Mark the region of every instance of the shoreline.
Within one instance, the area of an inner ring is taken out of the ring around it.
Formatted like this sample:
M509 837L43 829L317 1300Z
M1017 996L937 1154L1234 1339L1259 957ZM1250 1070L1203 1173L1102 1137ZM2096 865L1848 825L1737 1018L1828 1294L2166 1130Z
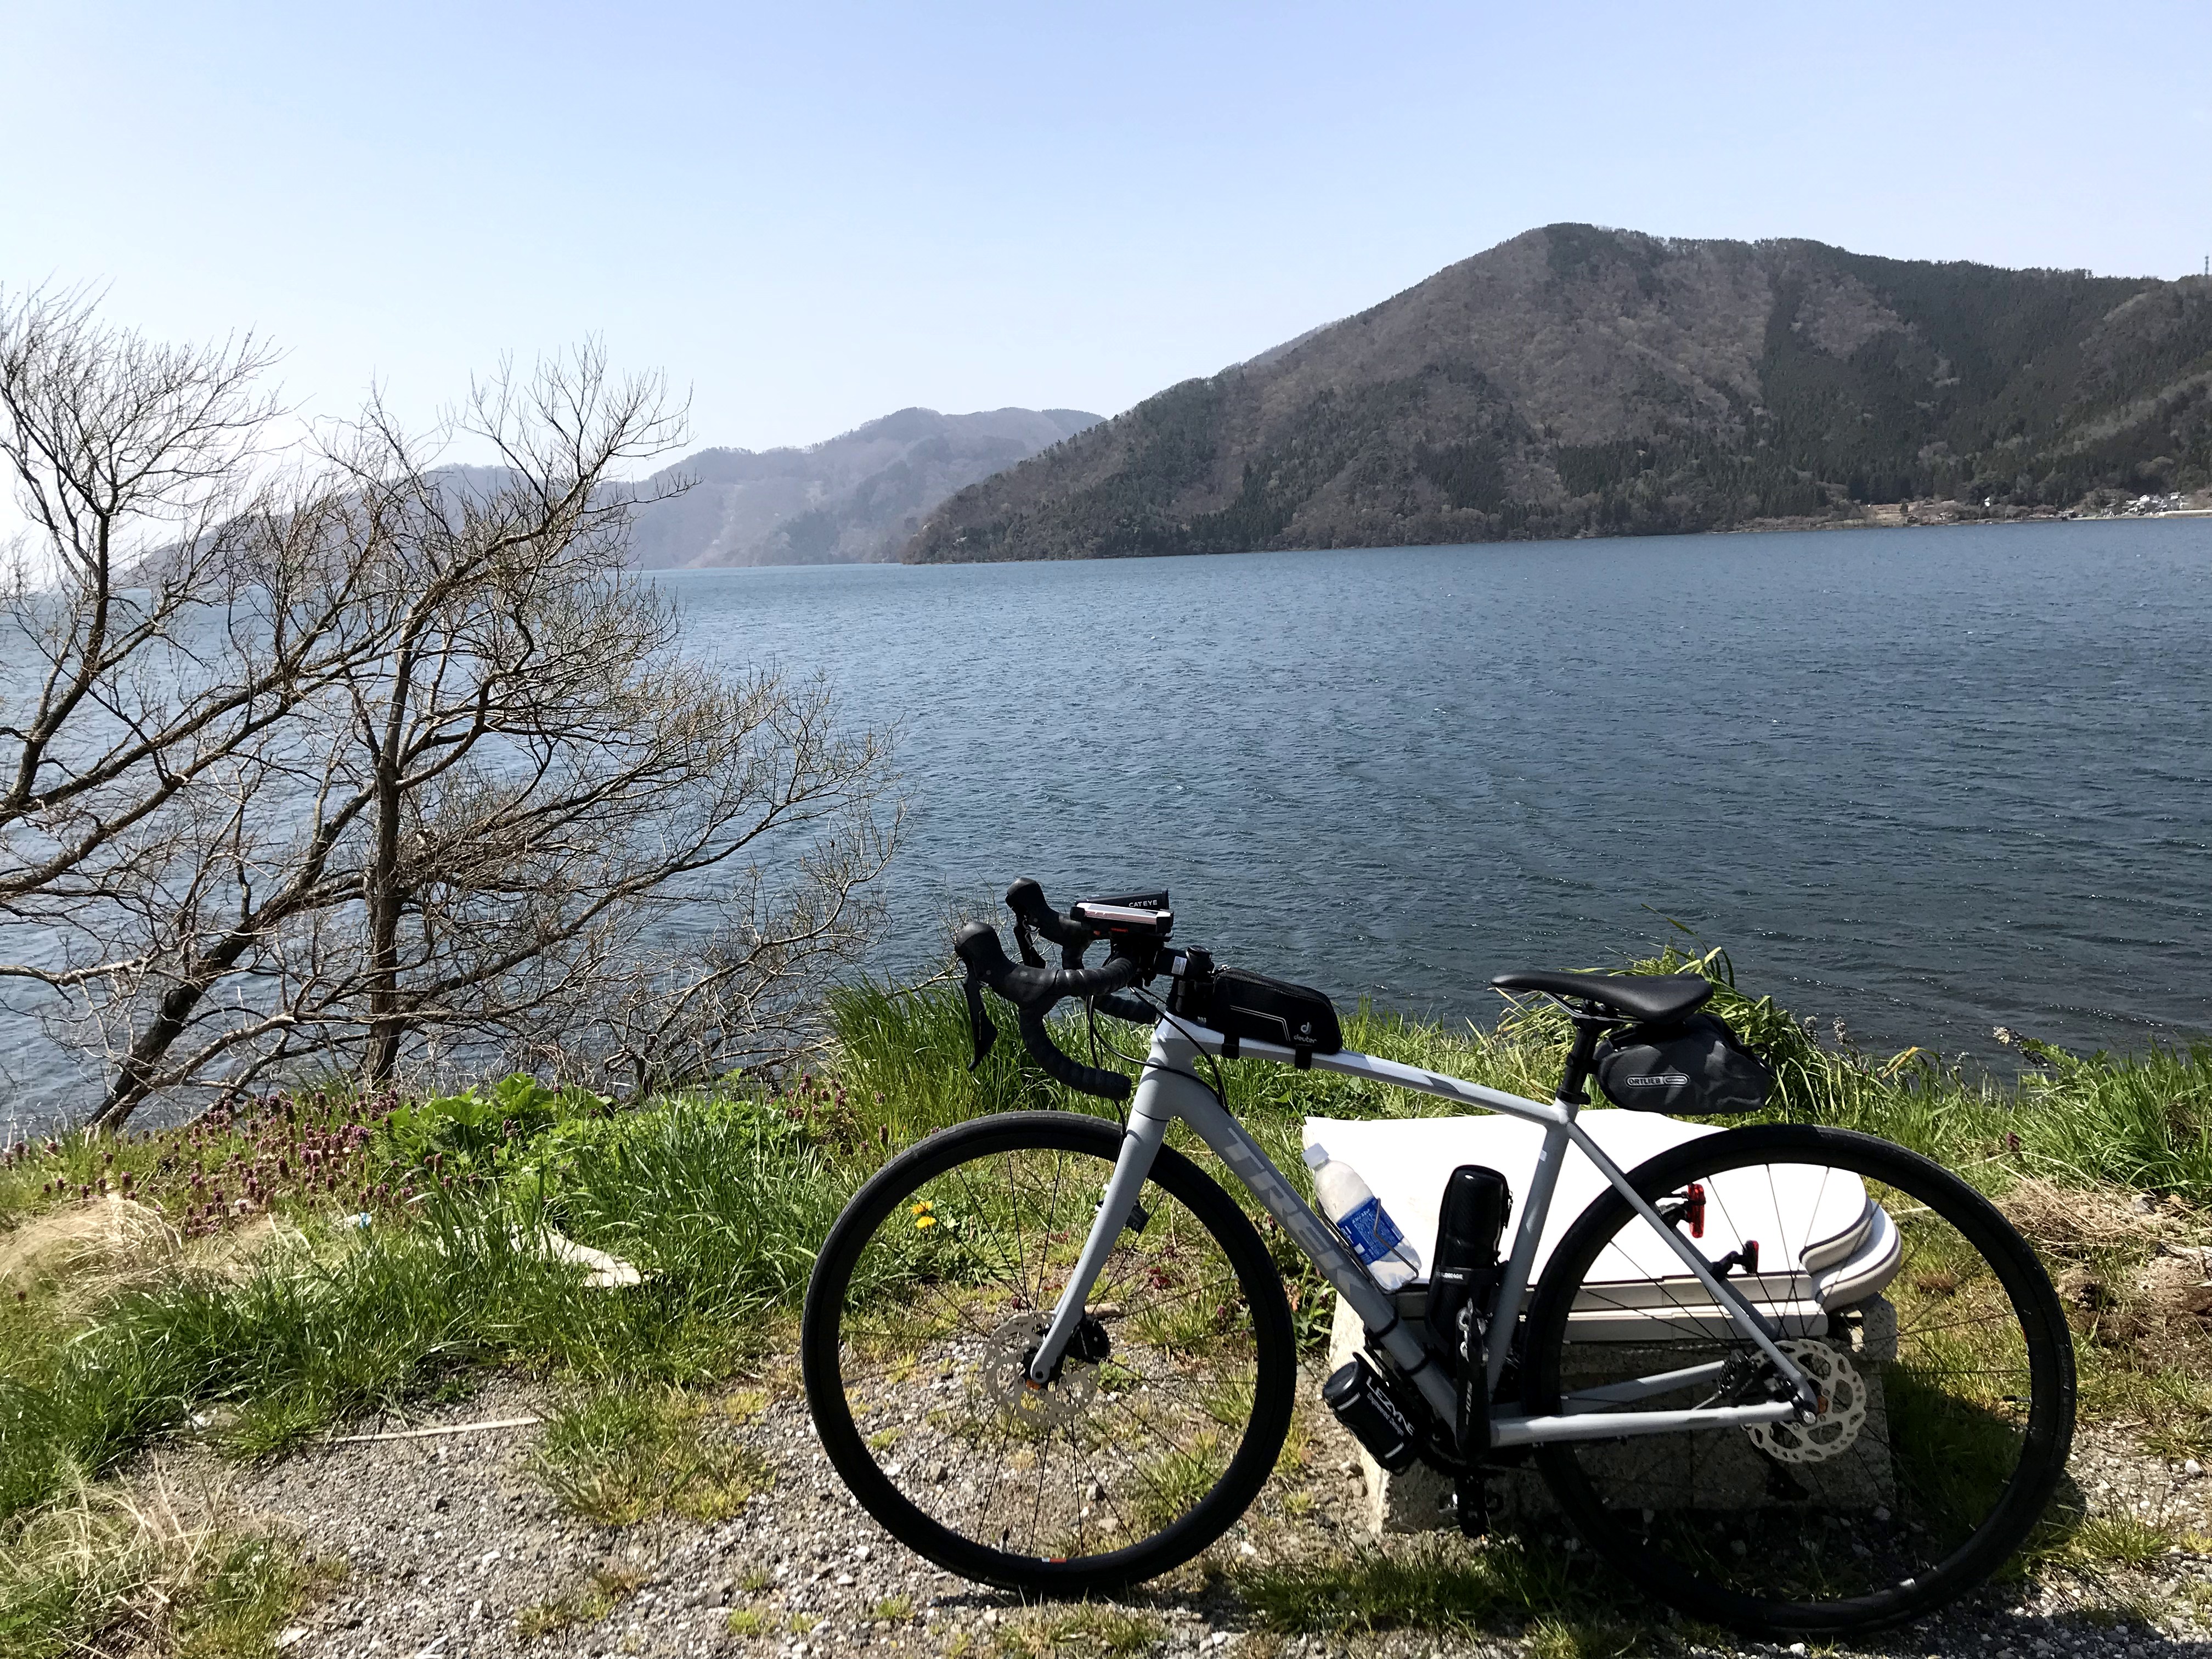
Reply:
M1603 532L1585 528L1571 535L1503 537L1484 541L1406 541L1324 546L1281 545L1207 551L1036 557L898 559L899 566L916 568L962 566L1107 563L1127 558L1211 558L1276 553L1385 551L1422 547L1492 547L1592 541L1645 541L1713 535L1748 535L1824 531L2011 526L2032 524L2145 522L2170 520L2212 520L2212 492L2198 491L2191 496L2208 504L2147 511L2084 511L2078 507L1968 507L1961 503L1935 501L1865 504L1858 515L1757 519L1709 528L1647 532ZM760 567L751 568L811 568L807 566Z

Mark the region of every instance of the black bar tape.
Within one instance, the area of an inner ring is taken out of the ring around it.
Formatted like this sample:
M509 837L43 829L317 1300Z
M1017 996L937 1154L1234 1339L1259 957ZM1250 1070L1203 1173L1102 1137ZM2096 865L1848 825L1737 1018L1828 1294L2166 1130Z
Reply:
M1131 1093L1130 1079L1118 1073L1083 1064L1068 1056L1052 1042L1041 1010L1025 1006L1020 1012L1019 1026L1026 1045L1042 1068L1060 1082L1078 1091L1119 1103Z
M1091 1005L1096 1011L1118 1019L1134 1024L1150 1025L1157 1022L1158 1015L1152 1008L1133 999L1114 994L1095 997Z

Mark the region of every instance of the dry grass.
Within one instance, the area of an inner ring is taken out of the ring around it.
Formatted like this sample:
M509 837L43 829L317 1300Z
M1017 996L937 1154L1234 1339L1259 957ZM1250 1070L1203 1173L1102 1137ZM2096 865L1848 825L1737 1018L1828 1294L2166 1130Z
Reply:
M62 1301L67 1311L76 1314L117 1289L151 1283L181 1263L184 1246L179 1234L154 1210L118 1195L106 1194L40 1213L0 1236L0 1294L46 1293Z
M2074 1259L2119 1252L2148 1252L2166 1240L2183 1241L2203 1232L2192 1212L2177 1197L2139 1203L2136 1195L2123 1189L2061 1185L2039 1176L2027 1176L2015 1180L2004 1192L1998 1205L2022 1235L2047 1254Z
M2169 1458L2212 1455L2212 1265L2205 1216L2170 1196L2152 1201L2116 1188L2060 1185L2029 1176L2014 1182L1998 1199L2000 1206L2047 1261L2075 1337L2082 1419L2128 1423L2146 1451Z
M0 1650L14 1659L255 1659L269 1651L276 1632L343 1576L338 1565L307 1559L279 1535L235 1532L191 1517L222 1512L219 1493L182 1504L157 1474L142 1489L87 1486L13 1522L0 1536Z

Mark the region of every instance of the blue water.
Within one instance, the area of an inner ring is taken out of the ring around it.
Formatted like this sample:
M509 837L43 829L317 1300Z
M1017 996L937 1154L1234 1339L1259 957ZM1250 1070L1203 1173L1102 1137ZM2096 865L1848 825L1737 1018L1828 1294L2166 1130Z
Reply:
M2172 520L1622 540L996 566L760 569L671 575L701 635L731 658L827 672L857 719L897 722L910 805L884 966L910 970L930 957L946 906L1032 873L1055 900L1158 883L1174 890L1178 934L1241 964L1415 1010L1488 1018L1499 1006L1486 981L1506 967L1604 965L1670 938L1728 948L1741 982L1879 1049L1916 1044L1994 1059L1996 1024L2067 1045L2133 1048L2212 1030L2207 781L2212 775L2212 520Z
M878 970L907 975L941 965L945 916L1034 874L1054 899L1158 884L1174 890L1178 935L1238 964L1426 1013L1492 1018L1488 976L1510 967L1607 965L1669 939L1728 948L1741 982L1882 1051L1916 1043L1996 1061L1995 1025L2078 1048L2135 1048L2211 1031L2207 780L2212 770L2212 520L1600 541L1000 566L805 568L667 574L702 653L829 676L853 720L895 724L908 808Z

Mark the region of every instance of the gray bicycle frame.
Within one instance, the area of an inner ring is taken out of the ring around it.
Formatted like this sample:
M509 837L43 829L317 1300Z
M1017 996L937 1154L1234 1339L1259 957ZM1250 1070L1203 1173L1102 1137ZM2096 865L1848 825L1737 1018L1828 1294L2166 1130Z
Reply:
M1778 1345L1778 1332L1630 1185L1627 1176L1577 1122L1579 1103L1559 1098L1547 1104L1359 1053L1312 1055L1312 1068L1376 1081L1541 1123L1546 1131L1502 1279L1485 1353L1488 1385L1493 1393L1502 1373L1566 1148L1576 1146L1683 1262L1743 1335L1757 1345L1792 1386L1794 1400L1747 1406L1623 1413L1604 1408L1720 1376L1725 1365L1714 1364L1615 1383L1565 1398L1559 1416L1493 1415L1492 1446L1752 1426L1800 1417L1815 1398L1812 1381ZM1168 1016L1155 1027L1146 1066L1133 1097L1122 1147L1079 1261L1031 1363L1029 1376L1041 1384L1052 1376L1084 1313L1092 1288L1127 1225L1171 1121L1185 1121L1314 1261L1363 1322L1370 1342L1383 1349L1447 1425L1457 1420L1456 1390L1435 1355L1399 1317L1395 1304L1328 1224L1320 1218L1194 1070L1199 1054L1221 1052L1221 1035ZM1297 1057L1288 1048L1245 1040L1239 1055L1293 1064Z

